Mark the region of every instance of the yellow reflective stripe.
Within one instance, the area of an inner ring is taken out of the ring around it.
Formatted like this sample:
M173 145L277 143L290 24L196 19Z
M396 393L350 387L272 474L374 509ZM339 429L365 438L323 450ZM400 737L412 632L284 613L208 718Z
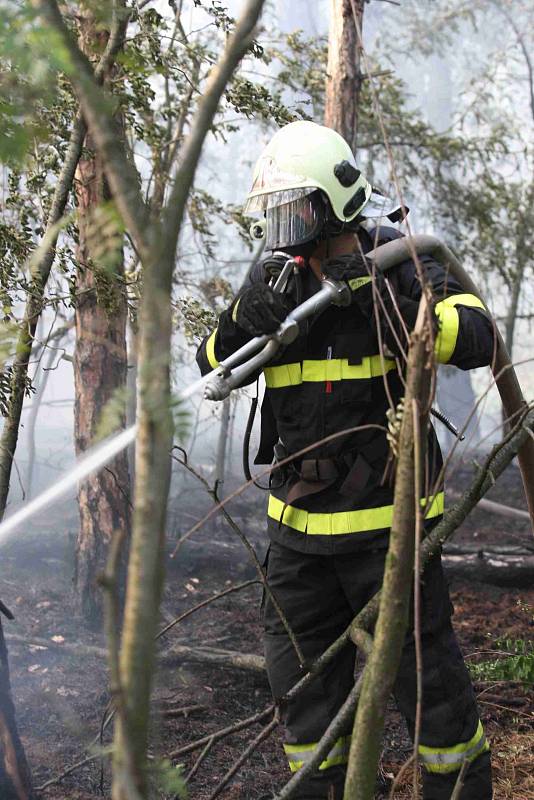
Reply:
M298 385L302 383L302 369L300 363L292 363L273 367L268 367L263 370L267 388L280 388L292 385Z
M393 505L342 512L322 513L309 512L291 505L287 505L281 500L271 495L268 504L268 516L276 521L303 533L311 535L331 535L348 534L390 528L393 520ZM444 509L444 493L441 492L431 498L426 518L434 518L442 514ZM426 507L426 498L421 498L421 505Z
M348 359L310 360L264 368L264 374L267 388L282 388L287 386L298 385L304 382L331 382L343 380L368 379L384 375L397 366L395 360L377 355L364 356L360 364L353 365L349 364Z
M453 354L456 345L459 329L459 316L456 306L460 305L485 309L485 306L479 298L472 294L456 294L448 297L436 304L435 308L435 312L440 324L435 343L435 354L439 363L448 363Z
M435 773L447 773L460 770L462 765L465 760L472 761L480 754L489 750L489 745L486 739L481 722L479 721L474 735L469 741L460 743L449 747L430 747L423 745L419 745L419 755L427 771Z
M484 309L482 310L487 310L482 300L475 295L468 293L460 294L451 295L444 299L441 303L445 303L452 306L461 305L469 307L474 307ZM440 306L440 303L436 304Z
M363 286L368 284L372 281L372 277L367 276L363 277L359 277L347 280L349 287L353 290L357 290Z
M292 745L284 744L284 749L288 758L289 765L291 772L295 772L311 760L318 743L312 743L310 744L300 744ZM347 763L351 740L351 736L349 735L344 737L340 737L335 743L324 760L319 764L318 769L321 770L327 769L336 765Z
M215 339L217 332L216 328L210 335L206 343L206 355L210 366L214 369L220 365L215 355Z
M459 329L459 316L457 310L453 307L448 305L444 305L446 301L436 304L435 311L436 315L439 321L439 329L436 337L434 350L438 363L448 363L454 351L456 345Z

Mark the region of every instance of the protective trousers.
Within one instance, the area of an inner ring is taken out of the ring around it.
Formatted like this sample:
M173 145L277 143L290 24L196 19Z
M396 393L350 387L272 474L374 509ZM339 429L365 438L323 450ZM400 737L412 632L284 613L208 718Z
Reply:
M423 800L449 800L464 759L469 761L460 800L491 800L492 795L489 747L480 722L472 685L451 625L452 608L440 558L436 557L426 568L421 584L421 634L423 654L423 696L419 756L423 769ZM381 586L385 556L384 550L325 556L301 553L272 542L268 555L267 572L269 583L296 636L306 662L311 663L342 633L353 618ZM301 769L311 757L315 747L346 698L354 682L355 648L349 643L294 701L281 703L286 732L284 747L292 773ZM279 701L304 674L292 644L272 603L265 597L264 604L265 648L269 679L274 698ZM304 781L296 797L308 800L339 800L342 796L352 725L352 720L315 773ZM394 689L396 702L413 737L416 705L416 669L415 646L410 624Z

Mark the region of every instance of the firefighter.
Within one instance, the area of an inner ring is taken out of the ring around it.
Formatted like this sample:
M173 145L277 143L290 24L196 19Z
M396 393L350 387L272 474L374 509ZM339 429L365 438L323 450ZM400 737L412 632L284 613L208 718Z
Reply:
M392 456L386 434L388 409L396 407L403 396L403 371L409 334L415 323L422 288L413 261L406 261L381 277L364 254L374 247L402 235L391 224L406 213L375 192L359 170L347 142L333 130L308 121L287 124L276 133L258 160L245 211L263 214L254 230L264 234L266 250L300 255L301 266L286 293L276 294L268 284L272 259L254 266L234 301L220 317L217 329L200 345L197 360L204 374L255 335L274 332L294 306L317 291L324 276L347 282L351 293L350 306L332 306L301 326L298 338L281 350L263 371L265 392L262 408L262 435L256 463L271 463L274 450L280 460L343 430L359 428L321 444L273 473L267 513L270 543L266 564L268 581L297 638L307 666L335 640L381 585L393 509ZM449 800L464 760L469 761L461 800L488 800L492 797L490 755L470 680L451 625L452 608L439 556L427 566L421 580L421 629L424 671L419 756L423 769L424 800ZM432 288L436 361L468 369L490 364L494 349L493 325L480 299L464 291L433 259L420 259ZM354 678L354 648L348 647L291 702L281 702L285 728L285 750L292 773L303 767L351 689ZM265 655L273 697L280 702L303 674L303 667L269 598L263 602ZM302 783L297 797L312 800L342 797L351 730L349 724L314 774ZM413 737L416 702L415 646L412 631L407 635L393 693ZM438 479L443 460L433 429L428 436L425 514L427 532L442 517L443 491Z

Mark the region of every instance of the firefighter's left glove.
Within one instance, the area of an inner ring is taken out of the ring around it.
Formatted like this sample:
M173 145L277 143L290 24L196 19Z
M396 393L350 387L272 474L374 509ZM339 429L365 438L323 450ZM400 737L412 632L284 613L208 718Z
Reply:
M326 278L330 278L335 281L341 281L347 284L351 292L352 300L356 301L360 292L367 294L371 291L373 281L381 282L381 277L380 273L373 272L373 262L359 253L351 253L347 255L331 258L323 264L323 274Z
M232 309L232 319L241 329L254 336L274 333L292 310L295 306L294 300L286 294L276 293L265 283L257 283L246 289L240 297L236 300Z
M384 287L384 280L382 274L373 269L373 262L360 253L355 253L335 257L325 262L322 267L323 274L330 279L346 283L351 291L351 302L358 304L364 313L368 315L372 312L374 291L382 292Z

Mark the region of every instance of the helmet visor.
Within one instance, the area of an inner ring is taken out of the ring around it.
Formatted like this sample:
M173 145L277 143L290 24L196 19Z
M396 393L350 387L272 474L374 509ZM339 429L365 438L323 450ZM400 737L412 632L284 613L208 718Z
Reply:
M316 191L316 187L304 187L306 188L288 189L261 194L248 198L243 209L244 213L248 213L265 211L272 208L290 203L296 200L303 198Z
M306 243L318 237L324 225L325 217L323 204L318 201L318 195L312 196L305 196L275 207L266 207L266 240L265 245L266 249L273 250Z

